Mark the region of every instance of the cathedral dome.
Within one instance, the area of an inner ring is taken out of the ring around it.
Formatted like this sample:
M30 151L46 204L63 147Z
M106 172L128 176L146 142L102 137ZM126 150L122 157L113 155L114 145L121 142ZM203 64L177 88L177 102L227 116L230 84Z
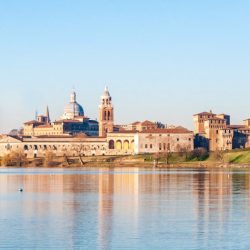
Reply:
M77 116L84 116L84 111L82 106L76 102L76 92L75 94L74 90L70 96L70 102L66 105L64 109L64 113L62 117L64 119L72 119Z

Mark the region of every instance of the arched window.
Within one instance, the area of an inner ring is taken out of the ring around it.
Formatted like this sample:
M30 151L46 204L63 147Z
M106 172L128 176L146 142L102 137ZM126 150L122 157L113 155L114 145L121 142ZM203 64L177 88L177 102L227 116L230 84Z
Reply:
M114 146L114 140L110 140L109 143L109 149L114 149L115 147L114 148L115 144Z
M121 150L122 148L122 144L121 140L117 140L116 143L116 148L117 150Z
M110 111L108 111L108 120L110 120Z
M104 111L104 120L107 120L107 113L108 112Z
M123 144L124 150L128 150L129 148L129 141L127 140L125 140Z
M28 150L28 146L26 145L24 145L24 150Z

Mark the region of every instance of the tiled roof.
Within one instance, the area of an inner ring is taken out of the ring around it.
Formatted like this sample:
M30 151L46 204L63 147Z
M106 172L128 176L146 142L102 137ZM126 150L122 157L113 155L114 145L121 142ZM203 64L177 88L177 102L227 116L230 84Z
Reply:
M243 125L228 125L227 128L234 129L241 129L246 127Z
M161 128L149 130L139 132L142 133L162 133L162 134L166 133L170 134L172 133L176 134L189 133L193 133L193 132L185 128L181 127L176 127L178 128L168 129L161 129Z
M140 121L135 121L137 122L134 122L130 125L137 125L141 123Z
M68 119L63 119L65 120L60 120L53 122L56 123L80 123L82 122L78 120Z
M25 125L38 124L44 124L41 122L39 122L35 120L32 120L24 123Z
M139 131L133 130L122 130L118 132L108 132L111 134L127 134L132 133L136 133Z
M142 122L141 125L155 125L155 123L148 120L146 120Z
M54 126L47 124L43 125L40 125L35 128L52 128Z
M199 115L216 115L214 113L208 112L202 112L200 113L194 114L194 116Z

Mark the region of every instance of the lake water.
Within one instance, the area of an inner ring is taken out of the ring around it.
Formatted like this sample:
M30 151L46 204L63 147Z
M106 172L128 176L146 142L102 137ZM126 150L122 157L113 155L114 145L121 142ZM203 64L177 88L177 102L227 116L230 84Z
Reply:
M246 170L209 170L187 169L161 169L151 170L135 168L120 168L108 169L104 168L72 169L11 169L1 168L0 173L0 248L21 249L141 249L250 249L250 173ZM18 192L18 187L23 187L24 192Z

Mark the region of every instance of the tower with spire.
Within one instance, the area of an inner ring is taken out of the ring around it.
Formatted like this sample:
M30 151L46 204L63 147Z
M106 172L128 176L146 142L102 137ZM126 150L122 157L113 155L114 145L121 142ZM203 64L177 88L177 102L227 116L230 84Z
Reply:
M106 86L103 94L101 97L101 102L99 106L99 136L101 137L105 137L108 131L109 132L113 132L114 120L113 107L112 103L112 99L108 90L108 87Z
M49 108L47 104L46 111L46 115L45 115L47 118L47 122L49 125L50 121Z

